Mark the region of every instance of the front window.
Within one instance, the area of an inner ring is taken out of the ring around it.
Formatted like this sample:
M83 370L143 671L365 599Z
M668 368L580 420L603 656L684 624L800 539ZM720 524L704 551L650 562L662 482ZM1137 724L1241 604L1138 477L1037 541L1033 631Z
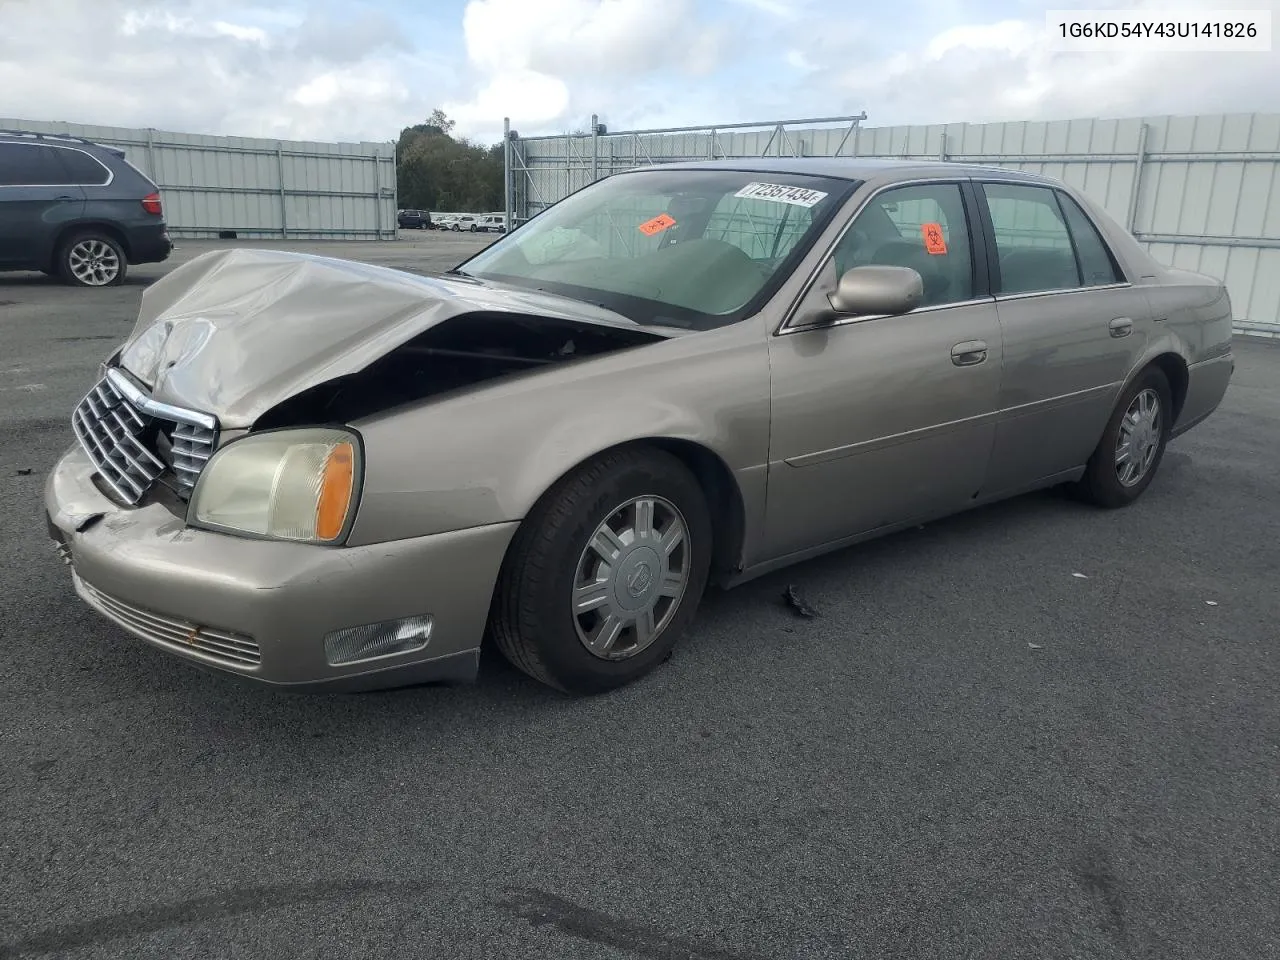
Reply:
M598 182L568 197L462 265L460 271L472 277L565 295L603 305L641 323L668 324L704 329L739 320L777 288L858 182L790 174L718 170L654 169L618 175Z

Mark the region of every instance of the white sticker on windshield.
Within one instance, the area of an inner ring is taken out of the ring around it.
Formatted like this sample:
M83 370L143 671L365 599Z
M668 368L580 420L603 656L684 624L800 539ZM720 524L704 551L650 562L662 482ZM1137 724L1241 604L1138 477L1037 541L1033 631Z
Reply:
M736 198L767 200L810 208L829 195L825 192L792 186L760 182L753 182L746 185L735 194Z

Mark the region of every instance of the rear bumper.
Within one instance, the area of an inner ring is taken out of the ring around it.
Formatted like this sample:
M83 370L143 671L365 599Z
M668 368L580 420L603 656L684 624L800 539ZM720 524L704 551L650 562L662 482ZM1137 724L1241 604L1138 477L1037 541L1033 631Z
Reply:
M94 466L77 447L64 454L45 484L49 532L70 568L76 593L92 608L141 640L197 665L269 685L299 690L341 691L382 688L433 681L464 682L474 677L497 572L516 524L504 524L360 547L334 548L247 539L191 529L171 508L157 501L134 509L120 507L99 492L93 481ZM338 666L328 662L324 637L346 628L424 616L432 617L432 629L424 649Z
M165 260L172 254L173 244L165 224L134 227L129 233L129 259L131 264L157 263Z
M1227 354L1194 364L1188 367L1187 393L1176 423L1170 437L1180 436L1208 418L1218 407L1226 394L1235 366L1233 353Z

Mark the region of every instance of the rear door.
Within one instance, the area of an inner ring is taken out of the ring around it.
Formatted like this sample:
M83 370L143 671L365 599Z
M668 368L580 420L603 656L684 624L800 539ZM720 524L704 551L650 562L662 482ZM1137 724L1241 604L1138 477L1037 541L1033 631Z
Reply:
M84 190L73 183L71 175L60 159L58 149L41 143L0 142L0 265L42 267L50 258L55 237L64 225L82 217L85 202Z
M1085 464L1099 439L1122 384L1141 355L1150 334L1150 314L1145 298L1126 278L1093 222L1068 193L1051 186L1024 182L979 181L978 190L991 239L992 282L1002 333L1004 360L995 443L985 493L997 494L1041 481Z

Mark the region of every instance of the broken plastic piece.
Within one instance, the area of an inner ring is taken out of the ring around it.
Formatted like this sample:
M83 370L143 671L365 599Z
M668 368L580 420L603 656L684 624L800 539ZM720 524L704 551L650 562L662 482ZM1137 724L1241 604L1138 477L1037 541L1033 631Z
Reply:
M807 618L812 618L817 616L816 610L806 602L795 585L789 585L784 593L784 600L798 615Z

